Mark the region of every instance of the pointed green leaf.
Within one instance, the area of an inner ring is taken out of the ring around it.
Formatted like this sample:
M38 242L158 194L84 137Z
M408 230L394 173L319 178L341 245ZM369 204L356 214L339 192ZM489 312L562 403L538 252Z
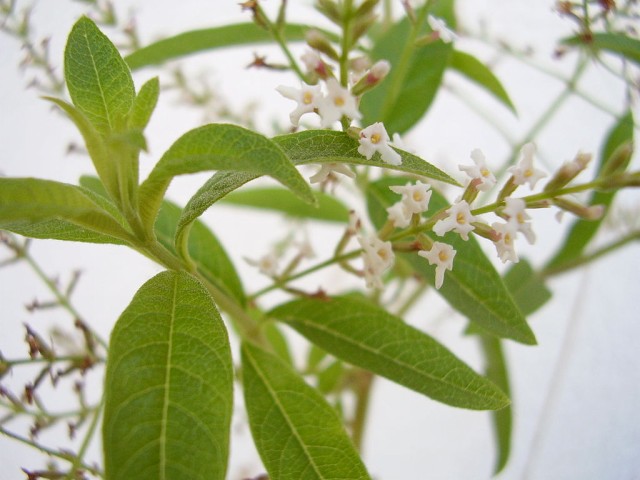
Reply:
M201 222L196 221L190 230L188 242L188 253L200 273L211 282L242 305L246 303L243 287L234 266L221 243L211 230ZM175 252L174 242L178 219L181 214L181 209L173 203L165 200L162 204L155 226L156 235L161 244L170 251Z
M565 39L561 43L572 46L583 46L596 51L602 50L619 55L636 64L640 64L640 40L636 39L624 34L618 33L593 33L588 39L582 36L576 36Z
M456 70L466 78L483 88L501 102L515 114L516 110L508 94L497 77L493 73L490 69L475 57L469 54L455 50L451 56L450 67Z
M232 362L227 333L216 308L203 286L191 276L183 272L168 271L159 274L143 285L118 320L111 336L105 383L105 409L103 425L103 439L106 480L130 479L143 480L173 479L196 480L224 479L226 475L232 407L233 383Z
M484 334L480 334L482 350L484 354L486 366L485 368L487 377L502 389L506 394L510 396L510 390L509 377L501 340L492 336ZM511 406L506 406L505 408L492 412L492 419L499 453L494 470L494 475L503 470L509 460L511 448L512 420L512 410Z
M196 53L219 48L253 44L273 42L273 37L269 32L253 23L244 23L185 32L159 41L142 48L128 55L125 59L131 69L135 70L147 66L161 63ZM289 41L304 41L306 32L310 27L306 25L286 24L281 34ZM328 33L329 39L336 36Z
M328 405L322 396L276 356L246 342L242 346L242 375L245 400L252 434L258 451L271 478L281 480L303 479L308 480L366 479L370 478L334 409Z
M144 222L153 221L157 212L166 189L174 176L211 170L225 170L249 172L259 175L270 175L297 194L303 200L314 203L315 199L308 183L304 180L284 153L274 142L259 134L238 126L223 124L211 124L189 131L177 140L163 156L140 188L140 206Z
M520 258L519 262L515 264L508 270L504 276L504 281L518 306L524 315L529 315L533 313L545 304L551 298L552 293L547 287L542 279L526 259Z
M308 299L297 300L280 306L269 313L270 317L285 322L309 340L341 360L373 372L441 402L454 406L472 409L499 409L509 404L508 398L491 382L476 373L435 340L370 302L343 297L328 300Z
M235 191L224 197L223 202L235 205L281 212L292 217L347 223L349 216L349 210L343 203L333 196L319 192L314 192L318 202L318 208L314 207L302 201L287 189L267 187L263 188L254 188Z
M563 264L569 263L581 257L585 249L600 227L605 216L606 212L601 219L590 221L582 219L575 220L562 246L544 269L551 270L562 268ZM601 172L614 157L616 152L621 146L633 143L634 135L634 122L632 113L628 111L612 128L608 134L600 154L600 161L597 172ZM617 193L614 189L607 191L596 191L591 195L590 205L602 205L608 209ZM630 150L623 164L619 166L618 170L624 170L628 165L632 155Z
M100 243L121 243L115 239L125 240L130 238L130 234L101 204L91 193L78 186L46 180L29 178L0 178L0 227L17 233L30 231L39 237L48 231L52 234L60 235L63 239L75 239L82 241L100 240ZM70 228L68 224L72 224L81 228ZM66 234L70 238L64 238ZM90 233L86 229L95 233Z
M392 63L392 68L385 80L377 87L363 96L360 108L363 115L363 125L368 125L379 121L383 122L389 133L402 133L408 130L422 118L432 103L439 89L453 49L452 45L439 41L416 48L411 41L412 24L406 16L377 39L371 54L373 60L386 59ZM439 1L433 14L446 20L449 26L455 27L455 19L453 9L453 1ZM425 25L421 33L425 33L429 30ZM408 54L405 49L412 49Z
M135 98L129 118L129 127L141 131L145 129L156 106L158 99L160 90L158 77L154 77L143 85Z
M74 104L90 121L98 132L104 135L121 130L134 101L135 93L133 82L128 67L113 44L98 28L93 21L83 16L73 27L68 39L65 51L65 77L71 98Z
M452 307L464 315L484 330L503 338L509 338L525 344L536 344L535 337L525 319L496 269L483 251L473 235L466 242L456 233L450 232L442 238L433 236L434 240L443 241L453 246L457 253L454 260L453 270L446 272L444 284L438 291ZM406 184L406 179L393 178L389 177L370 184L367 194L370 215L374 223L386 221L385 209L399 200L399 196L389 190L389 186ZM435 276L435 267L428 264L426 260L415 253L401 255L413 268L417 272L433 285ZM450 204L437 191L433 191L428 211L424 215L429 216Z

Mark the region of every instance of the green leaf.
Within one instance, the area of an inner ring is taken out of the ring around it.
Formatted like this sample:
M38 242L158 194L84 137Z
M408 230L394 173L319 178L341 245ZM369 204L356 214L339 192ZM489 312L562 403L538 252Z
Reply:
M424 115L432 103L439 89L453 49L452 45L439 41L416 48L411 41L412 24L406 16L401 21L395 24L377 40L371 53L372 60L386 59L392 62L392 69L383 82L374 89L363 96L360 108L363 115L363 125L369 125L378 121L383 122L389 133L403 133L415 125ZM439 1L437 11L432 13L446 20L450 27L455 27L455 19L453 9L453 1ZM407 53L405 49L414 49ZM424 28L421 33L429 31Z
M239 277L226 251L218 239L208 227L201 222L196 221L191 228L188 243L188 253L200 273L221 290L233 298L242 306L246 303L244 291ZM181 214L181 209L176 205L164 199L156 220L155 229L156 235L161 244L171 252L175 252L174 241L178 220Z
M454 232L449 232L442 238L433 236L434 240L443 241L453 246L456 251L453 270L446 273L444 284L438 291L453 308L466 316L484 330L500 337L509 338L525 344L536 344L535 337L501 277L472 234L467 242ZM367 196L370 215L374 223L386 220L385 209L399 200L399 196L389 190L389 186L407 183L405 179L386 178L369 185ZM435 267L428 264L426 260L415 253L401 255L413 268L417 272L433 285L435 276ZM429 209L424 215L428 217L449 205L445 198L433 189Z
M98 28L93 21L83 16L73 27L68 39L65 51L65 77L71 98L74 104L90 121L99 133L105 135L122 130L135 98L135 90L129 69L114 45Z
M582 46L597 51L603 50L621 56L634 63L640 64L640 40L636 39L624 34L618 33L594 33L587 39L583 36L575 36L562 40L562 44L573 46Z
M251 172L257 175L270 175L295 192L300 198L313 204L316 200L308 184L301 176L281 149L270 140L259 134L238 126L222 124L211 124L189 131L177 140L163 156L140 188L140 208L145 224L154 220L164 194L173 176L210 170L225 170Z
M509 377L501 340L497 338L484 334L480 334L482 350L483 351L486 364L485 368L487 377L502 389L506 394L510 396L510 390ZM503 470L509 459L511 448L512 420L512 409L510 405L505 408L492 412L492 419L499 452L494 471L494 475Z
M509 403L508 398L491 382L476 373L435 340L377 306L368 302L342 297L328 300L308 299L296 300L278 307L269 313L270 317L285 322L313 343L342 360L375 373L441 402L454 406L472 409L501 409Z
M46 180L29 178L0 178L0 228L26 234L30 232L38 238L42 238L48 231L52 238L85 241L99 240L99 243L122 243L131 237L128 231L103 207L107 206L98 200L88 191L78 186Z
M143 285L118 320L111 336L105 383L105 409L103 427L103 441L106 480L134 479L141 480L175 479L194 480L224 479L226 474L232 409L233 381L232 362L227 333L216 308L203 286L191 276L183 272L167 271L157 275Z
M129 118L129 128L136 130L143 131L146 127L155 108L158 100L160 90L158 77L154 77L143 85L135 98Z
M273 37L269 32L252 22L211 28L185 32L175 36L161 40L140 49L127 56L125 60L132 70L155 64L159 64L188 55L218 48L273 42ZM306 32L310 27L306 25L287 24L282 32L287 41L304 41ZM334 35L328 34L331 39Z
M293 217L308 218L333 222L348 223L349 210L341 201L330 195L319 192L313 192L317 199L317 209L302 201L291 192L281 188L267 188L255 188L236 191L224 197L223 201L233 205L250 207L256 209L274 210Z
M511 293L517 305L524 315L529 315L533 313L545 304L551 298L552 293L547 287L541 278L526 259L520 258L519 262L515 264L508 270L504 276L504 280L505 284Z
M256 447L271 478L281 480L303 479L307 480L362 479L370 478L334 409L327 404L323 397L292 370L282 360L254 345L245 342L242 346L242 372L245 401L249 417L249 422Z
M606 215L606 211L601 219L590 221L582 219L575 220L563 244L559 250L546 266L545 270L561 269L564 264L568 264L582 256L585 249L599 229ZM612 128L608 134L600 155L600 162L598 168L598 173L602 171L613 157L617 149L626 144L632 144L634 137L634 122L632 113L628 111ZM616 190L598 191L593 193L589 202L590 205L602 205L608 209L616 195ZM623 170L628 164L631 158L631 153L619 169Z
M517 112L508 94L499 80L488 67L475 57L469 54L457 50L452 53L450 63L450 67L456 70L465 77L471 81L482 87L500 101L514 113Z

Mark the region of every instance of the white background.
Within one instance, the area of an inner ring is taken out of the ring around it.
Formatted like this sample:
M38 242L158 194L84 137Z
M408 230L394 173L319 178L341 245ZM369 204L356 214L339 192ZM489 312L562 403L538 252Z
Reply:
M640 332L636 311L640 261L638 246L632 245L579 272L552 279L553 300L529 319L540 345L531 348L508 342L515 416L512 459L500 479L640 479L640 363L637 345ZM446 407L382 379L376 385L364 458L371 473L377 479L490 479L495 452L488 414ZM491 38L507 40L518 49L534 47L534 61L567 78L575 59L571 54L561 61L552 59L556 39L571 33L571 25L552 11L552 1L458 1L462 36L457 46L490 61L517 105L518 118L452 73L446 76L446 85L472 99L484 114L493 118L518 142L562 88L562 83L508 56L501 57L476 38L485 28ZM67 144L80 138L71 126L31 89L24 89L33 74L16 70L23 55L17 42L2 33L0 41L0 170L5 176L33 176L74 183L81 174L91 173L90 162L82 155L65 155ZM119 247L36 241L31 251L47 272L65 282L74 268L84 271L73 300L80 313L105 336L138 287L160 269L138 255ZM471 149L482 148L491 164L498 165L510 152L509 144L460 99L443 90L426 120L404 138L420 155L456 175L458 163L468 163ZM278 84L297 84L292 75L244 69L255 52L269 54L270 61L283 61L277 49L260 47L192 56L185 64L188 71L204 75L236 112L255 101L259 104L256 122L268 134L274 121L284 128L292 105L273 91ZM54 324L71 331L71 319L59 309L30 314L23 307L33 299L48 300L48 293L25 263L0 269L0 348L5 358L24 358L22 323L27 322L44 332ZM135 12L143 43L183 31L247 19L235 1L129 1L118 2L119 13ZM217 207L203 215L227 247L250 292L268 283L243 262L243 257L256 258L268 252L274 242L283 238L288 222L276 215L250 214L227 207ZM613 117L574 97L562 106L556 119L535 138L542 160L549 168L573 157L578 150L596 153ZM477 369L482 368L475 341L461 336L466 322L453 315L434 294L426 296L408 320L440 340ZM148 129L149 155L142 163L143 175L177 136L202 123L202 114L178 104L177 95L166 91ZM82 10L79 2L38 2L33 17L38 37L51 36L52 57L60 67L66 35ZM519 250L537 265L543 264L558 243L567 219L559 226L551 211L535 212L536 245ZM235 480L262 472L241 416L235 422L229 478ZM42 459L30 449L0 436L0 480L22 478L19 467L42 468ZM607 71L594 64L582 87L614 112L623 111L622 84ZM309 228L310 240L320 255L328 253L341 232L337 228ZM175 180L168 195L183 204L206 176ZM307 287L347 284L333 271L309 279ZM314 14L309 1L292 2L292 20L307 21ZM135 74L136 86L159 72L163 83L170 81L165 71L144 70ZM623 194L617 205L637 212L638 195ZM18 369L4 382L17 390L26 377ZM65 409L66 399L45 398L53 408ZM88 459L99 460L101 447L93 445ZM94 397L100 375L94 375L88 386ZM61 429L42 439L65 435ZM278 2L271 0L264 5L271 10Z

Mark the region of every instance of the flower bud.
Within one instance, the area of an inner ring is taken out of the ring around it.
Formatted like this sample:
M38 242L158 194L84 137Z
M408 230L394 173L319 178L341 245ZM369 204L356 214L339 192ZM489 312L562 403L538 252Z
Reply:
M605 211L604 205L600 205L584 206L563 198L554 198L554 204L563 210L568 211L586 220L596 220L601 219Z
M371 68L356 84L352 89L352 93L357 96L359 96L370 90L381 82L387 75L391 68L389 62L385 60L380 60L374 64Z
M342 23L342 14L337 4L334 0L318 0L316 4L316 9L326 16L329 19L336 24L341 25Z
M605 162L602 168L600 177L605 177L615 173L621 173L627 166L633 152L633 142L629 141L630 142L625 142L619 146L614 151Z
M593 156L590 154L579 152L573 161L564 163L561 167L545 186L543 191L554 191L566 185L585 169Z
M325 54L334 60L339 60L339 56L331 44L329 40L323 33L315 29L311 29L306 32L305 37L307 44L312 48Z

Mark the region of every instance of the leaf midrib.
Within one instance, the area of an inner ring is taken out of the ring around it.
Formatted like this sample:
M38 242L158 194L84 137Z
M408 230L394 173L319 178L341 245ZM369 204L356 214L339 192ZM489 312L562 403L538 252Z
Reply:
M100 77L95 60L92 48L91 47L91 43L89 40L88 32L85 30L82 35L86 42L93 69L95 74L101 99L103 104L107 122L109 130L113 131L113 127L109 113L109 109Z

